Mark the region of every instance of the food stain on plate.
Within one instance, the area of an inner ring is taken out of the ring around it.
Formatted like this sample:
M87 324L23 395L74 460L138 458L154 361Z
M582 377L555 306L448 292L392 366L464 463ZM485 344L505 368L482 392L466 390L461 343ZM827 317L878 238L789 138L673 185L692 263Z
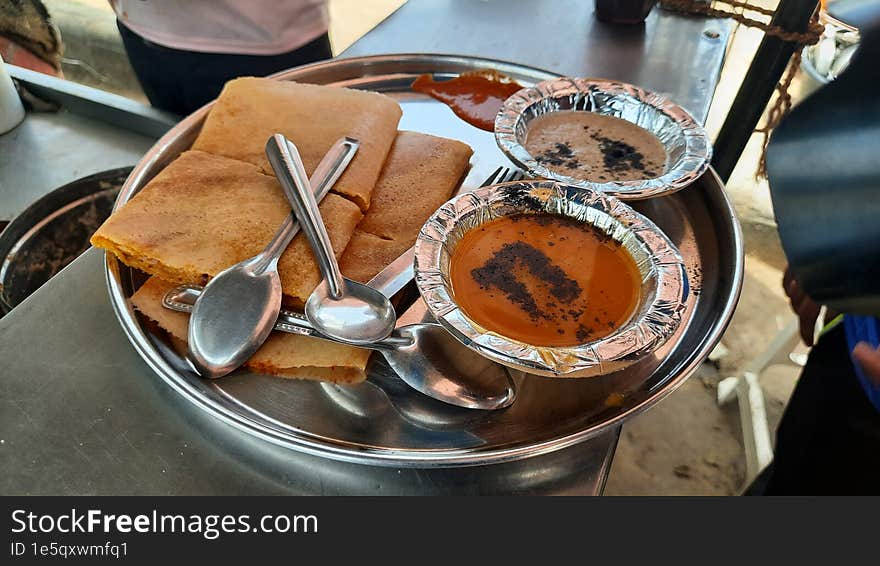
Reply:
M575 110L545 113L529 122L525 145L525 149L540 163L553 172L570 177L595 182L630 181L655 178L664 174L667 156L664 146L652 133L637 125L623 119L593 112Z
M505 100L524 87L512 79L494 70L480 70L464 73L453 79L438 82L429 74L419 76L412 84L412 90L426 94L448 105L460 118L476 127L490 132L494 130L495 119Z
M489 331L530 345L565 347L576 346L608 336L628 322L640 300L641 276L635 261L621 245L594 227L570 218L544 213L507 216L488 222L467 232L456 245L451 257L450 270L451 285L457 304L469 318Z

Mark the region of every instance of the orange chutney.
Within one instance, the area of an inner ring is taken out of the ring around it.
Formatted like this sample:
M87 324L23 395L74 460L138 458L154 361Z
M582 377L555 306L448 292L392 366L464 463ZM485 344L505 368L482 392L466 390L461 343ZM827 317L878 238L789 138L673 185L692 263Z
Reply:
M483 130L494 131L494 121L505 100L523 87L517 83L495 71L487 70L464 73L454 79L443 81L436 81L429 75L420 75L411 86L414 91L427 94L445 103L463 120Z
M455 300L466 315L484 328L506 337L537 346L575 346L607 336L622 326L630 319L640 298L641 276L633 258L622 246L594 228L569 218L542 213L514 215L493 220L467 232L456 246L451 257L450 276Z

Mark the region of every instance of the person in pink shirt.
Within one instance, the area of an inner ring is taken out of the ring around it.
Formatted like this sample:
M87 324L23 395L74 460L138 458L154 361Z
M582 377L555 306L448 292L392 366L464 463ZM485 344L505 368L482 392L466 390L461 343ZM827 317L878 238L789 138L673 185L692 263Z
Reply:
M326 0L110 0L117 17L117 22L127 54L144 91L153 106L181 115L187 114L217 97L226 81L241 76L264 76L286 69L331 57Z

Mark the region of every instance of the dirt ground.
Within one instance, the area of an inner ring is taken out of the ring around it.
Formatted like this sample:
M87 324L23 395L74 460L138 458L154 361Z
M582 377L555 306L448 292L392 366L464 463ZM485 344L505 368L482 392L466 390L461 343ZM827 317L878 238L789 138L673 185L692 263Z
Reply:
M717 383L723 378L739 374L747 362L761 351L792 318L780 286L785 262L774 227L767 183L754 181L753 175L760 151L759 140L755 135L727 186L743 227L747 251L745 284L736 314L722 341L726 354L704 364L682 387L651 410L625 424L605 492L610 495L729 495L739 493L747 480L739 413L736 402L720 408L716 402ZM104 88L111 88L134 99L145 100L125 57L107 0L45 0L68 45L64 70L69 78ZM339 52L402 4L402 0L329 0L332 18L331 37L335 52ZM732 41L707 125L710 134L716 134L762 34L740 27ZM770 367L761 377L771 431L775 428L799 373L798 367L790 365ZM772 7L776 2L766 0L758 3Z
M761 151L761 135L754 134L726 186L743 229L745 253L745 277L741 297L733 319L721 342L725 355L713 362L709 361L683 386L651 410L625 424L605 492L610 495L660 494L669 495L731 495L741 493L752 478L747 478L739 410L735 400L724 407L716 403L717 383L726 377L740 375L750 360L761 353L783 328L795 319L780 285L786 261L776 230L768 183L754 176ZM720 82L717 88L706 127L711 136L717 133L762 36L759 31L738 27L730 44ZM800 367L792 363L771 366L760 377L771 436L775 443L775 430L800 372ZM817 87L802 73L798 73L790 89L795 105ZM801 343L793 353L802 356L809 351ZM766 0L757 3L772 8L776 2Z
M720 408L716 401L717 385L721 379L738 374L746 363L761 351L783 326L791 320L787 302L781 292L781 270L749 255L746 260L746 274L742 296L733 320L721 342L729 353L717 362L708 362L679 389L652 409L625 424L605 491L609 495L731 495L740 493L747 481L739 412L736 401ZM774 431L799 373L799 368L793 365L771 366L761 377L770 429Z

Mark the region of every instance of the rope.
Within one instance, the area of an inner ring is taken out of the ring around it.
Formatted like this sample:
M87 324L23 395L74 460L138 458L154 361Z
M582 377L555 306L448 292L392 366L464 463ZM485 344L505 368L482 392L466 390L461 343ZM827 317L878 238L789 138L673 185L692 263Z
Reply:
M734 20L743 25L760 29L768 35L779 38L785 41L797 43L801 45L810 45L818 42L825 27L819 24L817 14L810 22L805 32L793 32L767 22L757 20L736 12L714 8L712 4L718 4L755 12L772 17L776 11L751 5L747 3L734 0L715 0L711 4L697 0L661 0L661 6L669 10L691 15L701 15L713 18L726 18Z
M779 125L792 108L792 101L789 89L793 79L800 65L802 57L802 52L799 48L793 55L783 79L777 84L776 89L778 94L775 102L768 112L767 120L764 126L754 131L763 135L761 155L756 173L756 178L767 179L767 150L772 131Z
M793 32L767 22L751 18L740 13L714 7L714 5L725 5L733 9L738 8L772 17L776 11L755 6L735 0L716 0L708 3L697 0L661 0L661 6L672 11L692 15L701 15L713 18L728 18L746 26L762 30L764 34L797 44L785 74L776 87L777 97L768 112L766 124L762 127L756 128L755 132L763 134L761 155L755 178L766 178L766 153L771 133L781 122L792 108L792 102L789 89L801 62L803 47L819 42L825 27L820 23L818 10L813 14L805 32Z

